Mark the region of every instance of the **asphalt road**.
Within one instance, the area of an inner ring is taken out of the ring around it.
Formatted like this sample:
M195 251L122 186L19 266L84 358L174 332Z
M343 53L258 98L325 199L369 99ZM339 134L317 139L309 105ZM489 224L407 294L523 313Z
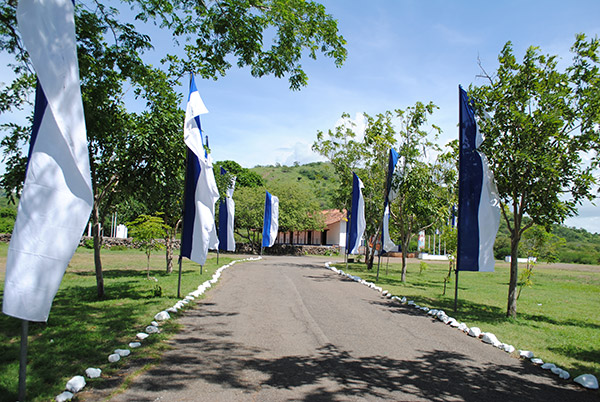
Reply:
M349 401L356 400L427 401L598 401L598 394L564 381L526 361L518 359L410 308L401 306L381 297L377 291L343 278L324 268L324 260L311 257L266 257L261 261L238 264L224 271L219 283L195 309L187 312L180 320L185 329L172 340L173 349L165 353L161 363L135 378L126 391L114 397L110 401Z

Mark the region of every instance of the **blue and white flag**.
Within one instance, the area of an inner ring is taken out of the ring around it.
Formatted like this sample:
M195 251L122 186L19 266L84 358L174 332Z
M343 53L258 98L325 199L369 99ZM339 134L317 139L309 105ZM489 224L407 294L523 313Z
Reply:
M364 186L362 182L354 172L353 175L353 184L351 210L348 215L347 245L346 250L346 254L358 254L361 240L366 226L364 203L364 197L363 199L362 189Z
M236 245L234 235L234 226L235 204L233 200L233 195L235 184L235 178L234 176L233 181L227 191L225 200L222 200L219 207L219 250L230 251L235 251ZM221 175L225 175L227 171L221 167Z
M74 8L71 0L20 0L17 9L18 27L38 77L33 129L31 138L26 176L18 208L18 212L7 257L3 304L3 312L8 315L30 321L47 321L53 300L57 292L66 268L78 245L89 218L93 203L93 198L83 106L81 96L75 37Z
M187 154L186 181L181 255L201 265L205 264L209 248L218 248L218 240L214 216L214 207L219 195L214 176L211 156L204 150L200 120L200 115L208 112L197 89L192 75L190 79L190 87L184 127L184 140L188 148Z
M398 248L391 239L389 233L390 203L395 199L396 193L392 191L393 179L399 158L398 154L392 147L389 153L389 157L387 178L386 191L384 203L383 228L382 233L382 247L381 252L396 250Z
M459 86L459 121L459 191L457 237L458 235L457 269L464 271L493 271L495 262L493 248L499 225L500 213L500 205L499 198L493 175L489 168L485 155L478 151L483 139L478 129L473 109L469 103L469 99L466 92Z
M278 233L279 202L278 197L271 195L267 190L266 195L264 213L263 229L262 240L262 247L271 247L274 243L277 237Z

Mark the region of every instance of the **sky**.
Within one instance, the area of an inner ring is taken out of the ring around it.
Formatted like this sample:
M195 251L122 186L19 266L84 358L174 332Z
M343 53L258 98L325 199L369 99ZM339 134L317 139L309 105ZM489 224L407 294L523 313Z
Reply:
M324 160L310 150L318 131L326 132L339 124L342 113L347 113L360 124L362 113L373 115L389 110L404 109L418 101L435 103L439 108L430 118L430 122L440 126L443 132L439 140L442 145L458 137L458 86L481 85L486 81L476 76L481 73L478 60L489 73L497 68L497 56L506 42L511 41L518 60L529 46L538 46L543 54L556 54L562 58L561 65L567 65L571 57L569 51L576 33L584 33L589 37L600 36L600 0L545 1L539 0L477 1L455 0L320 0L327 10L338 22L338 27L347 42L348 57L342 68L336 68L333 61L320 54L316 60L305 58L302 64L309 78L308 85L299 91L291 91L287 80L270 77L254 78L247 69L231 68L225 77L214 80L196 79L197 87L210 113L202 116L202 128L209 137L213 160L233 160L245 166L303 163ZM600 233L600 208L587 204L580 209L580 216L568 220L565 224ZM173 43L169 35L162 35L154 50L156 59L172 51ZM176 88L186 100L188 88Z

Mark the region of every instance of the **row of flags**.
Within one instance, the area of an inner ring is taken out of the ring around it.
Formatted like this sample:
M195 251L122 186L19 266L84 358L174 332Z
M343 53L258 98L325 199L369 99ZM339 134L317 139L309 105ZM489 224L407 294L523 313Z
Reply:
M94 201L91 178L85 124L79 79L73 5L72 0L20 0L17 9L18 27L38 77L33 126L26 175L7 259L2 313L29 321L47 321L51 305L67 266L75 251L88 220ZM227 195L220 205L219 232L215 226L214 208L219 196L215 180L211 156L206 150L202 135L200 116L208 112L191 76L184 128L184 140L188 148L187 153L184 220L181 255L203 265L209 249L236 250L233 232L235 208L233 200L234 181L227 191ZM499 201L492 174L485 158L478 150L482 140L466 92L460 87L460 149L458 243L458 270L493 270L493 244L499 221ZM353 173L352 205L348 216L347 253L356 254L366 226L361 180ZM278 231L279 199L266 191L262 247L269 247L274 244ZM390 149L384 212L383 248L388 250L395 247L389 236L389 206L395 196L392 190L392 180L398 161L398 154Z
M466 91L459 86L459 180L457 238L457 270L470 271L494 271L494 261L493 248L500 221L500 201L493 175L485 155L478 150L483 140L476 121L474 112ZM360 241L365 229L364 202L362 192L363 184L354 172L351 209L348 213L346 254L357 254ZM381 253L397 249L389 234L390 203L395 199L397 194L393 189L393 177L397 174L405 174L404 170L398 173L398 166L401 162L398 154L394 149L390 149L389 154L381 238L382 247ZM452 212L452 225L454 225L454 206Z

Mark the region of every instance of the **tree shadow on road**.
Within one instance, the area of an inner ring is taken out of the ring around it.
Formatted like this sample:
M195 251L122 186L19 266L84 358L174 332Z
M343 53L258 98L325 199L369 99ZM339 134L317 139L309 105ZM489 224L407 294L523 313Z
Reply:
M189 390L198 379L245 395L270 389L288 400L312 401L316 400L331 401L354 399L421 400L438 401L456 400L463 401L503 401L576 400L581 401L596 400L596 393L565 386L561 380L555 379L540 383L536 374L536 369L526 362L520 362L516 365L499 365L477 366L464 354L443 350L419 351L419 357L411 360L402 360L379 355L364 356L341 349L331 344L324 345L308 355L293 355L273 358L269 356L269 351L235 342L231 333L223 330L216 322L195 330L174 341L179 347L166 353L161 364L147 372L146 378L131 385L127 397L140 401L155 400L154 392L165 391ZM219 316L219 311L211 311L211 316Z

